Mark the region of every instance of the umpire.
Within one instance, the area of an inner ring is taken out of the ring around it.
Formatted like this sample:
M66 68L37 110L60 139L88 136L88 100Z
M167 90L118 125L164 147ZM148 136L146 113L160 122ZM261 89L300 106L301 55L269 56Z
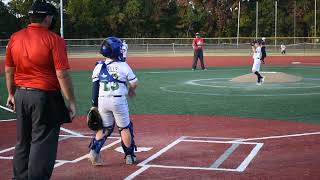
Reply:
M261 46L262 44L261 49L261 54L262 52L261 61L264 65L265 63L265 59L267 56L266 48L265 41L266 39L263 37L261 41Z
M193 40L192 46L194 51L194 57L193 61L192 70L195 70L197 66L197 62L199 58L200 60L202 70L206 70L206 69L204 65L203 54L203 49L202 45L203 47L204 42L203 38L201 38L199 33L196 33L196 37Z
M54 17L57 13L56 8L52 5L44 1L37 0L33 4L29 12L29 18L31 22L27 27L13 34L7 46L5 68L7 89L8 93L7 106L16 111L17 123L17 142L15 148L13 162L13 179L34 180L45 180L50 179L56 158L57 152L60 125L64 123L69 122L75 117L76 111L72 82L68 73L69 65L66 52L66 48L64 40L59 36L50 30L54 25ZM62 95L61 89L68 103L68 107L66 106Z

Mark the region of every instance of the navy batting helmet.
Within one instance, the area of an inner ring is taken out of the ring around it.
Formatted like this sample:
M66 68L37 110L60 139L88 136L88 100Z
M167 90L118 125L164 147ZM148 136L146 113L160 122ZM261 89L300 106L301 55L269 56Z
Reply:
M123 61L123 55L121 51L122 46L122 42L119 38L115 37L109 37L104 40L103 41L100 48L100 53L105 57L106 57L110 58L114 60Z

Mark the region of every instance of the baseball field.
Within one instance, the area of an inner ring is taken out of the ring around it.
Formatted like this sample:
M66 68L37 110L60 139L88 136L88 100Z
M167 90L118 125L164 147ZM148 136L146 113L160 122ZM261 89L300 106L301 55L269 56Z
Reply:
M91 104L91 75L95 62L98 58L70 58L71 72L77 100L78 115L73 123L64 125L61 130L61 134L57 160L52 179L179 179L320 179L319 165L320 113L320 69L319 56L271 56L267 58L266 63L262 68L262 74L267 78L262 86L257 86L250 75L252 60L250 56L205 56L205 60L208 70L191 70L192 56L148 57L143 57L130 57L127 62L134 70L140 82L136 98L129 99L130 114L135 128L135 137L138 148L138 164L130 166L124 164L123 155L118 150L120 139L119 135L116 131L103 147L102 156L105 162L104 166L98 168L94 167L87 161L88 145L93 133L86 126L85 115ZM11 164L16 136L15 131L15 114L0 109L0 179L10 179L12 175ZM4 105L7 97L3 67L5 62L0 59L0 105Z

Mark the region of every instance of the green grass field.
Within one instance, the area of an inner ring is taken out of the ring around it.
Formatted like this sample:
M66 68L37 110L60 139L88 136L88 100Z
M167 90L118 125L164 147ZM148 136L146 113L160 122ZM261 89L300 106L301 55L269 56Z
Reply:
M130 114L184 114L205 115L234 116L286 120L292 120L316 123L320 123L320 113L319 109L320 95L320 67L304 66L265 66L263 71L274 71L301 76L304 78L301 82L293 83L266 83L262 86L256 86L255 83L236 83L229 81L231 78L250 73L250 67L227 67L211 68L207 71L192 71L189 69L163 69L143 70L135 71L140 81L140 86L137 92L137 97L129 100ZM72 72L73 81L77 98L78 113L81 115L85 114L90 105L91 93L91 72L87 71L81 72ZM7 95L5 88L5 82L2 74L0 80L0 103L4 106ZM14 118L13 115L0 109L0 119Z

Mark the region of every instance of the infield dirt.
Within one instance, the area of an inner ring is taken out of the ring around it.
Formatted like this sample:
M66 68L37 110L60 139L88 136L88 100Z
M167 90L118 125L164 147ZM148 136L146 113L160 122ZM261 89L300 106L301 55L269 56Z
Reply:
M286 73L278 72L261 72L262 76L264 76L266 79L265 83L283 83L294 82L298 82L302 80L303 78L299 76L291 75ZM249 82L255 82L257 79L256 75L252 73L248 74L236 77L230 80L233 82L244 82L242 83Z

